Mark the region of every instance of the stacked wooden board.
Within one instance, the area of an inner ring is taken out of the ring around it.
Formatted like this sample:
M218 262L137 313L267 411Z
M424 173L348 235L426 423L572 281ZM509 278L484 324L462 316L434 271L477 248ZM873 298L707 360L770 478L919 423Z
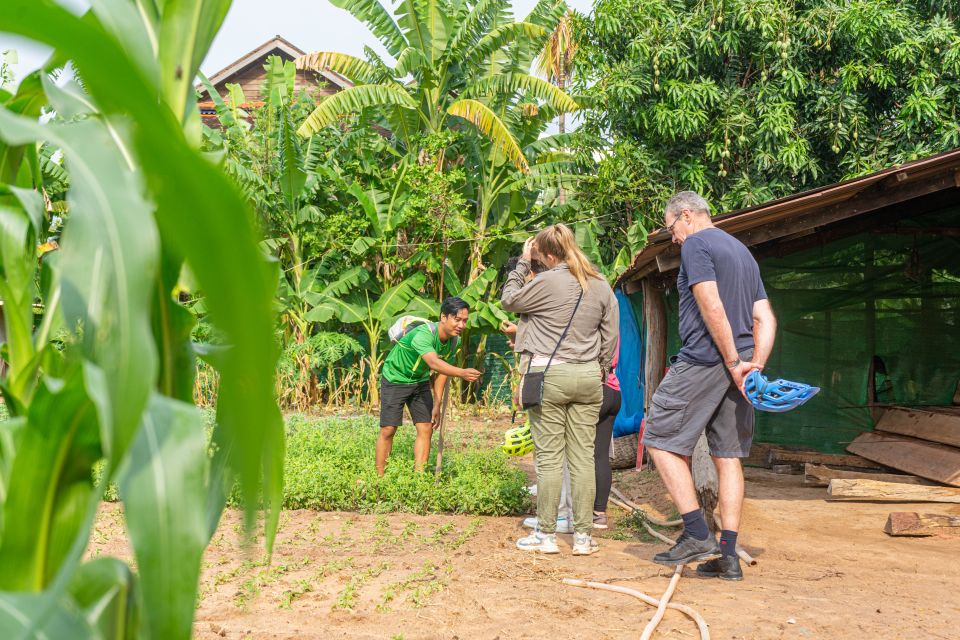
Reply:
M908 475L839 471L816 465L807 465L804 483L808 486L828 486L829 500L865 500L877 502L935 502L960 504L960 407L930 407L922 408L892 407L885 410L873 431L860 434L846 449L851 453ZM884 529L890 536L926 536L960 532L960 515L951 514L892 512Z
M960 487L960 407L931 407L922 409L901 407L891 407L886 410L878 422L875 431L862 433L847 447L848 451L867 459L904 472L956 487Z

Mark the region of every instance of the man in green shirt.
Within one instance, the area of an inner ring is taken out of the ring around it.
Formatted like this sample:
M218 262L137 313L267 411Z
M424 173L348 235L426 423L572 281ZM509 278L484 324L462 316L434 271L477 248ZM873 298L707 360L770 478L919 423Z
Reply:
M472 368L463 369L450 364L458 345L460 335L468 321L469 307L461 298L452 297L444 300L441 306L439 323L420 324L411 330L396 343L389 353L384 364L381 385L380 432L376 447L376 465L378 474L383 475L391 450L396 429L402 422L404 405L408 408L417 433L414 448L415 468L422 470L429 456L433 429L438 426L442 394L449 376L458 377L470 382L480 378L481 372ZM431 391L430 379L431 371L437 374Z

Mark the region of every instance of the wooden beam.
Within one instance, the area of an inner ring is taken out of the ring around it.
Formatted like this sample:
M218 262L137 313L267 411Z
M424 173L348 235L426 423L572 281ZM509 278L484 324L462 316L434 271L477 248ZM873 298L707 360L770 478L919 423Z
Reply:
M862 457L856 455L826 454L813 451L800 451L772 448L767 456L769 465L788 463L810 463L822 465L828 464L835 466L863 469L881 469L881 466Z
M912 475L883 473L864 471L854 471L833 469L824 465L805 463L803 486L808 487L827 487L832 479L862 479L886 482L921 485L934 485L931 481Z
M675 269L679 269L681 262L681 258L678 252L669 251L658 254L656 257L657 268L662 273L674 270Z
M880 185L871 186L843 201L800 216L792 216L776 222L772 222L733 234L749 247L755 245L812 228L829 224L947 189L955 188L955 176L952 170L934 176L905 182L900 186L892 186L885 189Z
M830 481L828 488L829 500L853 500L903 502L931 502L960 503L960 489L952 487L934 486L926 486L853 479L835 479Z
M887 534L894 536L930 536L952 530L956 533L960 533L960 516L954 516L943 514L919 514L915 512L891 512L888 517L884 530Z
M866 432L861 434L846 448L850 452L901 471L916 475L939 482L960 487L960 449L913 438L881 432Z
M625 282L621 286L623 292L627 295L631 295L636 293L642 291L642 280L630 280Z
M666 349L667 327L666 310L663 290L655 287L649 278L643 280L643 303L644 323L646 327L646 334L644 338L646 346L645 359L645 385L644 400L645 416L649 409L653 394L663 377L666 364Z
M960 415L955 415L917 408L897 407L889 407L883 413L875 428L879 431L914 437L933 442L960 447Z

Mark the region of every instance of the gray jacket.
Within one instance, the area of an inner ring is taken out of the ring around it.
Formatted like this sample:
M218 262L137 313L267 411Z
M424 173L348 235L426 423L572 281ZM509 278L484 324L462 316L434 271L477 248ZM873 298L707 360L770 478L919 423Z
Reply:
M574 309L581 287L565 263L538 275L532 281L524 283L531 266L529 261L520 259L516 269L508 275L501 298L503 309L523 315L515 341L515 351L519 353L551 355ZM617 301L609 284L603 279L591 279L569 330L556 354L557 359L575 363L598 361L607 372L615 355L619 333L619 313Z

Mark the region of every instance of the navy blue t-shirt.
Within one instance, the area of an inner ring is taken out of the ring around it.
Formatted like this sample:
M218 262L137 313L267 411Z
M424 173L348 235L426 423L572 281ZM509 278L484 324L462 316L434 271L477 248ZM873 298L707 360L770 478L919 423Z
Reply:
M691 289L693 285L707 281L715 281L730 325L737 351L754 348L753 332L753 304L758 300L767 298L757 263L744 244L729 234L715 227L711 227L688 236L681 247L681 263L677 283L679 295L679 329L682 345L678 358L687 363L698 365L715 365L723 360L704 322Z

